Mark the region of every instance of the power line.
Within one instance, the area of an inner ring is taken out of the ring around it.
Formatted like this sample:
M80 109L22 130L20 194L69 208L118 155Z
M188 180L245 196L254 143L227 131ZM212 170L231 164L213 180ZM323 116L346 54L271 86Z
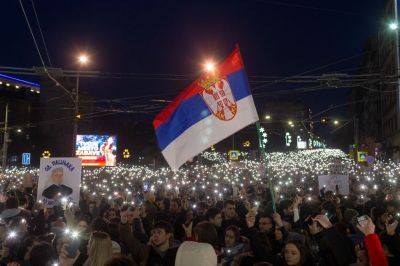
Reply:
M28 26L29 30L34 42L37 52L39 56L45 72L50 79L54 82L55 82L56 86L60 86L66 92L69 94L73 102L74 100L73 95L59 82L53 77L50 74L47 70L47 69L42 56L38 45L28 18L21 0L19 0L20 5L24 15L25 20Z
M326 64L319 67L314 68L298 74L286 77L282 79L276 80L272 82L269 84L259 86L252 89L253 92L259 89L267 87L277 83L285 81L293 77L297 76L301 76L305 74L313 72L327 67L330 66L346 61L360 56L366 53L367 52L362 52L364 53L354 55L346 58L335 61L331 63Z
M38 24L39 31L41 36L44 47L47 57L50 67L52 67L52 65L48 51L47 47L42 30L40 24L36 10L34 2L34 0L31 0L32 5L33 9L37 24Z

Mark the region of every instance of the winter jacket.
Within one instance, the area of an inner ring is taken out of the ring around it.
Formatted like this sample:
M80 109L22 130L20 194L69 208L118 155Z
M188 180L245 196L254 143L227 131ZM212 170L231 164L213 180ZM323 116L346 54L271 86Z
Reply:
M386 258L386 256L383 250L381 243L377 234L371 234L366 236L364 240L368 254L371 266L388 266L388 262Z
M315 239L317 243L318 247L318 256L324 261L323 265L342 266L346 266L352 263L356 260L351 243L347 238L338 232L334 228L330 228L319 233L315 235Z
M175 259L179 244L176 242L171 242L169 249L165 252L161 252L155 247L142 243L139 239L135 237L132 231L132 227L128 224L120 224L120 231L121 243L126 246L128 250L131 254L133 259L140 265L153 266L173 266L175 262Z

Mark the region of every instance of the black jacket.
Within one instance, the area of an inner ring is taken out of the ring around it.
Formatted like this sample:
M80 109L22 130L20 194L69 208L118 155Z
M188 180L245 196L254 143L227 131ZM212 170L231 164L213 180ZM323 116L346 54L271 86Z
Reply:
M167 250L167 252L161 255L155 248L151 247L149 253L148 258L146 264L146 266L174 266L175 264L175 260L178 249L178 245L174 245Z
M73 190L69 187L64 185L60 185L58 186L54 184L50 186L43 191L42 196L46 197L48 199L55 199L58 195L60 192L60 197L63 197L71 195L73 192Z
M349 240L335 229L334 228L330 228L319 233L315 235L315 239L318 245L318 253L319 257L323 260L323 265L342 266L346 266L356 261L352 245L350 240Z

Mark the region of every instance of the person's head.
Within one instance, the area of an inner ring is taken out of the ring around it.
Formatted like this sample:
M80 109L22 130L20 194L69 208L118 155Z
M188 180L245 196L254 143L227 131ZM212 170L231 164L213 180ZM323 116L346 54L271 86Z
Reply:
M369 266L370 264L369 258L367 253L366 250L361 248L360 245L356 245L355 248L355 252L357 259L357 265L362 266Z
M173 237L173 228L170 223L163 221L159 221L154 225L152 230L151 231L151 236L152 244L156 246L157 247L164 245L165 245L171 241Z
M104 266L137 266L136 262L133 261L133 260L126 256L119 254L120 255L115 255L104 264Z
M86 219L84 218L80 218L78 222L77 227L78 231L82 233L87 233L88 231L88 223Z
M10 222L9 223L9 229L12 231L14 231L20 234L24 234L28 232L28 225L26 219L22 217L18 216L13 218L12 218Z
M13 197L9 197L9 199L8 197L5 203L5 208L8 209L14 209L18 208L18 202L17 198Z
M331 201L326 201L322 203L321 208L321 214L324 214L328 216L333 215L336 213L336 208L333 202Z
M89 265L104 265L105 262L112 257L112 242L108 234L104 232L93 232L90 237L87 247L87 252L89 261L90 261Z
M26 209L28 208L28 206L29 202L28 202L27 198L23 197L18 200L19 202L19 207Z
M238 227L234 225L230 225L225 231L225 237L224 235L225 242L225 246L228 247L233 247L237 245L240 239L240 232Z
M63 177L64 171L62 167L57 167L59 168L54 168L51 173L51 179L54 184L59 185L63 182Z
M209 206L207 202L202 201L198 203L197 212L198 216L202 217L205 216L209 208Z
M91 231L99 231L108 233L108 225L106 221L103 221L105 220L101 218L97 218L93 220L91 224Z
M110 220L117 217L117 215L116 211L111 209L111 210L108 211L108 220Z
M200 266L217 265L217 256L213 247L209 244L190 241L184 241L180 246L176 254L175 266L185 266L189 265L194 266Z
M306 250L306 245L300 241L296 240L290 240L292 241L287 241L285 245L284 244L283 252L285 265L292 266L297 266L304 265L305 261L307 260L307 256L309 255Z
M218 237L218 235L214 225L209 222L205 221L197 224L194 229L194 233L196 241L202 243L207 243L215 247L217 243Z
M312 235L315 235L324 230L332 227L332 225L327 216L326 215L318 214L319 215L312 216L307 219L307 222L309 230Z
M173 200L172 198L169 209L170 213L173 213L174 214L179 212L181 207L181 200L178 198L174 198Z
M95 201L91 201L90 203L89 201L88 207L88 211L90 214L94 214L96 207L96 203Z
M293 213L293 205L291 200L282 200L279 204L279 209L285 217L286 216L291 216Z
M228 200L224 202L224 206L223 211L225 220L226 219L232 219L236 217L236 205L234 201L232 200Z
M263 233L270 232L272 230L273 226L273 221L271 217L266 214L261 214L259 218L258 225L259 231Z
M395 200L391 200L393 201L389 201L386 206L387 206L386 208L386 212L391 215L395 215L395 213L397 209L398 204L397 203Z
M221 210L217 208L213 207L209 209L208 210L206 213L206 220L212 224L216 227L221 227L222 221L222 217Z
M58 259L55 251L52 245L44 242L37 245L36 245L31 249L29 259L29 265L32 266L52 266L57 260Z
M108 146L109 145L114 143L114 138L113 137L109 137L107 141Z

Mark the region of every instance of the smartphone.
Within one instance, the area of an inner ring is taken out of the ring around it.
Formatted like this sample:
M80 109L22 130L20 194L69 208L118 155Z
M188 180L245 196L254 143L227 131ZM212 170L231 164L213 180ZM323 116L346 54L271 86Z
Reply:
M368 220L368 216L367 215L363 215L358 217L357 216L357 221L360 226L365 226L367 224Z
M80 245L80 241L77 239L71 239L66 249L67 253L68 253L68 257L73 258L75 258Z
M148 187L149 185L147 181L143 181L143 192L148 192Z

